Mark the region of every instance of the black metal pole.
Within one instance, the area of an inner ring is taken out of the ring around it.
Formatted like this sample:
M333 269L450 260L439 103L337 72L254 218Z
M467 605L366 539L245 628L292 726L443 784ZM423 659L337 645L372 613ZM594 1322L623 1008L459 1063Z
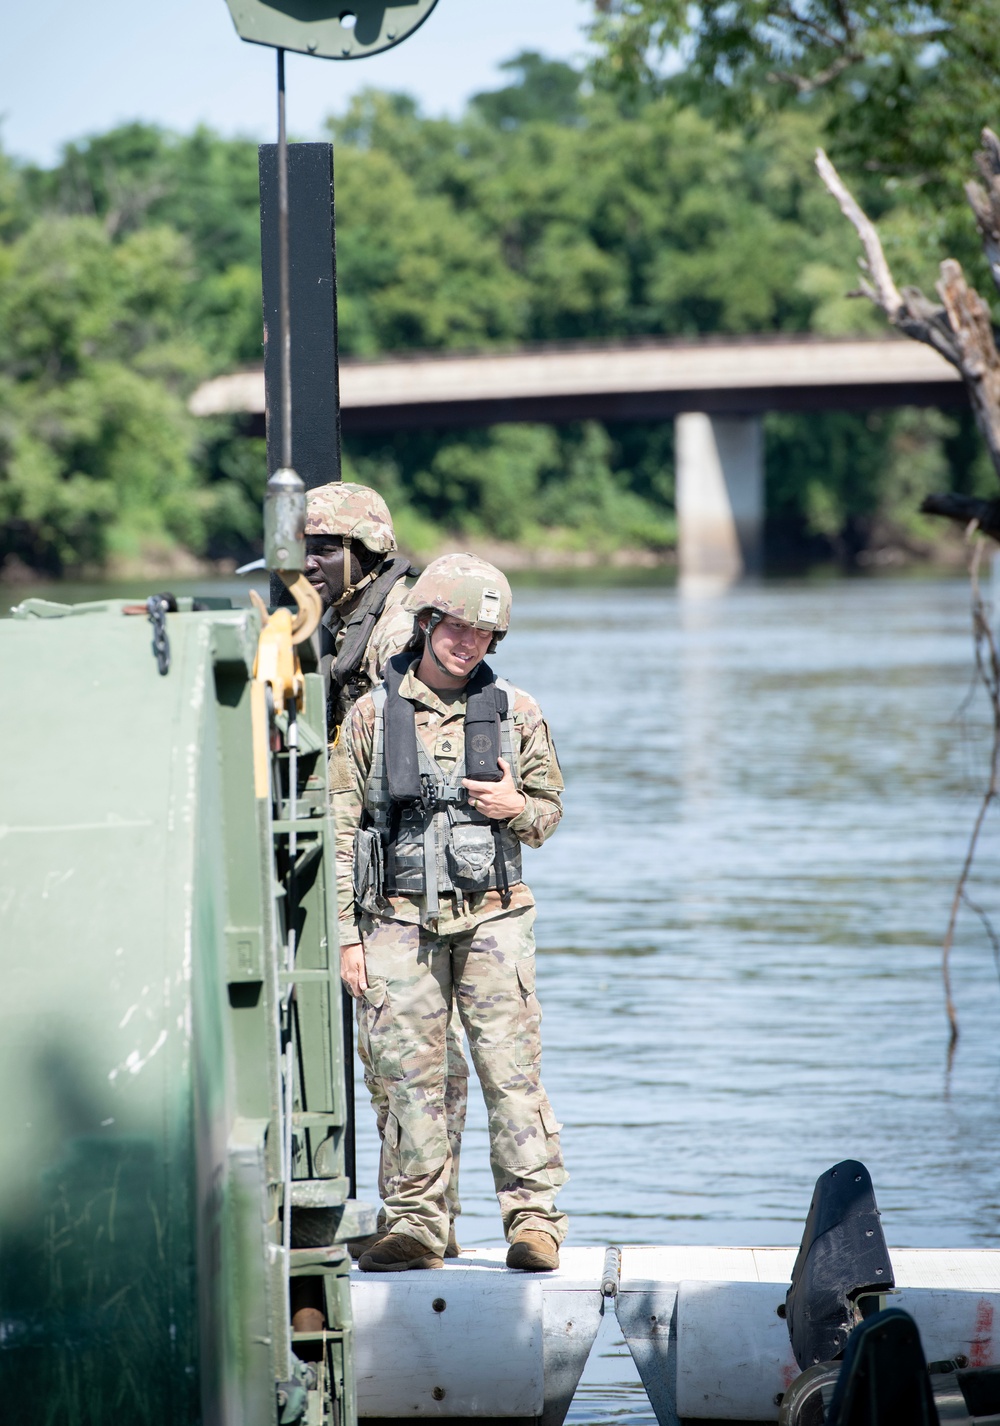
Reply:
M291 415L294 468L308 490L339 478L339 416L333 170L333 152L330 143L287 143L288 265L288 317L294 337L290 352L291 387L294 394ZM269 475L284 464L286 419L283 398L283 344L280 245L279 145L272 143L260 146L260 173L267 456Z
M342 987L342 1012L346 1110L344 1145L345 1149L345 1172L349 1182L349 1197L357 1198L355 1107L354 999L346 989Z
M280 319L282 428L282 444L281 465L287 469L292 467L291 339L290 326L288 162L286 123L285 52L280 46L277 50L279 242L279 297Z

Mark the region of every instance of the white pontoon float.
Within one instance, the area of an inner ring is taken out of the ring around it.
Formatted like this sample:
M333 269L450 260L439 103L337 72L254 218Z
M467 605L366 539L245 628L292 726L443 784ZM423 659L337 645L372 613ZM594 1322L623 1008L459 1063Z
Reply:
M438 1271L376 1275L352 1273L359 1416L380 1421L463 1418L561 1426L605 1313L614 1311L660 1426L678 1426L682 1422L775 1422L786 1400L784 1419L798 1423L823 1422L841 1362L812 1365L812 1373L826 1372L822 1399L789 1415L788 1391L812 1364L812 1341L846 1345L854 1328L883 1308L900 1308L916 1322L929 1372L947 1374L955 1401L962 1402L953 1378L1000 1366L1000 1250L886 1249L871 1196L869 1215L844 1222L808 1223L802 1249L677 1246L564 1247L559 1271L532 1275L506 1269L503 1248L471 1250ZM850 1246L860 1239L871 1284L859 1279L842 1293L838 1322L829 1315L830 1268L841 1286L851 1279ZM946 1410L938 1381L939 1421L1000 1421L1000 1415L973 1415L964 1405ZM811 1300L795 1304L789 1290L794 1268L806 1281Z

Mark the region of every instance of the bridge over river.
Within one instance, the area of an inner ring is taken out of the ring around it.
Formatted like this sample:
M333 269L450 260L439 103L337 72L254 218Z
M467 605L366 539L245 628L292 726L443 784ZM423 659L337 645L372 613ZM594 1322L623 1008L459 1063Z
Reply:
M640 421L673 419L676 423L677 507L681 573L729 580L759 563L764 506L762 415L768 411L860 410L905 405L954 407L966 404L965 390L955 370L930 348L902 337L826 339L813 336L773 335L669 340L650 339L603 346L549 346L505 352L397 355L370 361L343 361L339 369L342 428L348 433L479 426L505 422ZM242 413L264 428L265 376L262 369L217 377L198 388L189 405L195 415Z

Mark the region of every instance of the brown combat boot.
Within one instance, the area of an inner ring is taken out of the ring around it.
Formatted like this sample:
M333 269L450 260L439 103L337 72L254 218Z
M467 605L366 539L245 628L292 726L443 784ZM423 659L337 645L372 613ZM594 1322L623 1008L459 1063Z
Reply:
M386 1230L382 1229L364 1237L347 1241L346 1245L350 1256L354 1261L358 1261L365 1253L379 1242L386 1236Z
M356 1262L369 1250L384 1238L387 1230L383 1229L365 1237L348 1241L346 1245L350 1256ZM444 1253L445 1259L453 1259L458 1257L462 1251L457 1242L454 1223L452 1221L449 1228L449 1238Z
M443 1268L443 1258L430 1250L422 1243L405 1234L392 1232L388 1234L361 1256L359 1263L360 1270L367 1272L389 1272Z
M508 1267L532 1272L549 1271L559 1268L558 1244L550 1234L536 1230L525 1230L517 1234L508 1251L505 1262Z

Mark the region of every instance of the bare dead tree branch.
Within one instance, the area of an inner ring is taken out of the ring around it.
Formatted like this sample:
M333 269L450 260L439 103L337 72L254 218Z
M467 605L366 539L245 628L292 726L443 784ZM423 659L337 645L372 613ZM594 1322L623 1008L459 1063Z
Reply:
M992 717L992 741L989 778L973 827L965 857L954 892L948 924L942 946L942 976L945 994L946 1012L950 1028L949 1062L959 1036L959 1027L952 992L950 969L950 960L960 906L963 900L978 911L968 899L967 884L975 858L979 837L987 812L998 794L998 776L1000 772L1000 657L979 583L979 571L984 545L982 539L975 539L972 546L969 569L971 587L976 668L990 700ZM988 933L995 948L997 938L989 925ZM970 539L976 527L970 526Z
M767 76L768 82L775 84L784 84L792 88L800 95L810 94L826 86L848 69L863 60L863 54L851 51L841 54L827 66L813 75L808 76L789 71L770 71Z
M862 279L861 292L884 312L891 324L914 339L932 346L959 371L967 388L977 424L985 440L996 471L1000 474L1000 355L997 350L989 308L977 292L967 284L961 265L950 258L941 263L937 292L942 301L936 305L919 288L905 287L901 293L896 286L877 232L823 150L817 150L816 167L824 183L858 233L866 258L859 264L872 280Z
M814 41L831 49L842 49L845 43L844 37L834 34L812 16L797 13L790 4L777 4L773 11L773 20L785 21L800 44L809 42L803 40L803 35L810 37Z
M970 897L967 890L963 895L964 903L979 919L990 942L996 971L1000 979L1000 937L990 917L984 908Z
M885 312L891 322L895 323L903 307L903 300L895 284L876 229L845 185L824 150L818 149L815 160L817 169L825 185L857 232L865 252L865 262L859 265L871 274L875 287L863 279L861 291Z
M831 49L841 49L853 43L854 36L849 17L841 6L837 6L842 28L844 34L835 34L814 16L796 10L793 5L781 3L774 7L774 16L788 24L801 44L803 32Z
M988 500L955 492L944 492L928 495L922 502L920 508L922 513L945 517L965 526L974 521L982 533L1000 542L1000 499Z
M1000 288L1000 140L990 128L984 128L981 135L981 147L976 156L976 164L984 183L970 181L965 186L966 195L974 214L995 284Z
M986 442L995 470L1000 477L1000 363L989 305L966 280L960 264L951 258L941 262L936 289L941 304L935 304L916 287L897 289L876 229L841 179L825 152L818 150L815 163L822 180L858 234L866 257L858 263L872 280L862 280L861 293L882 309L891 324L911 337L932 346L959 371L968 392L977 424ZM979 572L984 544L980 533L1000 541L1000 499L987 501L951 492L927 496L920 509L965 522L972 547L969 565L976 675L987 692L993 717L989 775L954 892L942 950L942 974L949 1031L948 1069L960 1034L952 990L950 962L960 907L964 903L982 919L1000 970L1000 941L986 913L969 897L968 884L985 818L997 796L1000 773L1000 656L980 587ZM991 129L983 129L977 163L984 184L972 182L966 188L996 285L1000 288L1000 141Z

